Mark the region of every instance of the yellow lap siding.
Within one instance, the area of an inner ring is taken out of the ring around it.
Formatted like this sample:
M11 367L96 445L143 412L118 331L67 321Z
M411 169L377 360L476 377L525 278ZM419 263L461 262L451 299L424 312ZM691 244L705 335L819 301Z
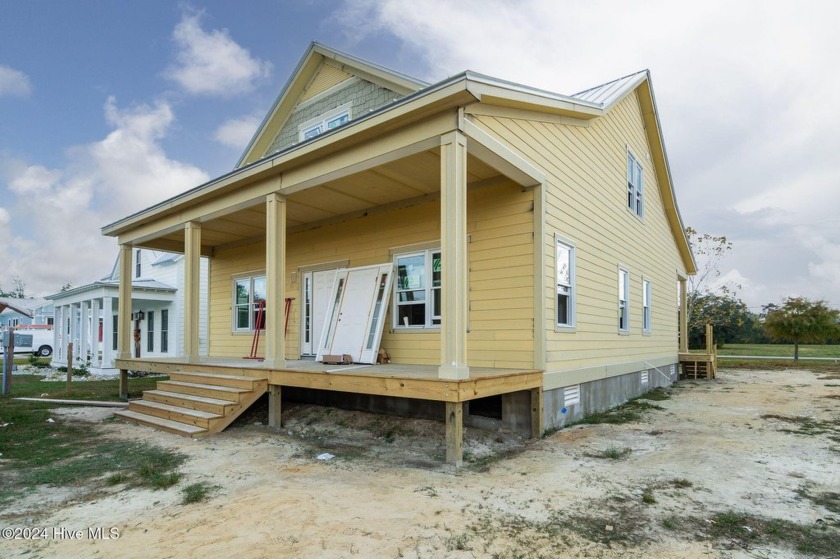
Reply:
M533 366L533 193L525 192L511 182L470 189L468 201L471 312L467 355L471 366L478 366L501 362L528 369ZM338 261L353 267L393 261L393 254L412 251L412 245L438 244L440 237L440 205L436 200L288 235L286 295L295 298L291 308L286 349L287 357L296 357L300 350L301 287L300 268ZM250 350L252 334L232 334L232 282L234 277L246 272L263 272L266 247L262 241L249 246L217 250L212 262L210 286L211 355L243 356ZM394 363L440 364L440 328L402 330L392 326L393 301L388 310L382 344ZM489 339L488 347L477 346L474 358L471 345Z

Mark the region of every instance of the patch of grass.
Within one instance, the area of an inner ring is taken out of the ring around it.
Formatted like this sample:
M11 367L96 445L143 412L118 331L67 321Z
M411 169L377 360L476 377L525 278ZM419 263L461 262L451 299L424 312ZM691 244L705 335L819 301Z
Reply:
M778 431L795 434L812 436L830 433L840 432L837 428L837 422L816 419L812 417L798 416L787 416L776 414L761 414L761 419L780 421L797 428L783 428Z
M817 372L836 373L840 367L833 361L800 361L796 363L791 359L741 359L737 357L730 357L718 355L718 368L752 370L772 370L776 371L793 369L806 370ZM827 377L820 377L820 380L840 380L840 376L831 374Z
M218 486L210 484L206 482L197 482L186 486L182 490L182 497L181 504L192 504L205 501L214 491L218 489Z
M633 451L629 448L625 448L621 449L613 447L610 447L598 453L585 453L585 456L593 458L607 459L612 460L618 460L628 455Z
M840 492L826 492L812 493L809 484L798 489L796 493L801 497L809 500L815 504L823 507L829 511L836 514L840 514Z
M719 357L728 356L760 356L793 357L794 353L794 346L791 344L731 344L727 343L724 347L718 349L718 353ZM840 345L812 344L800 344L799 349L799 356L802 357L840 358Z
M414 491L416 493L420 493L429 497L437 497L438 495L437 491L433 487L429 486L424 486L426 487L419 488Z
M642 496L642 502L645 504L654 504L657 502L654 496L652 488L648 488L643 491Z
M117 472L107 477L105 481L106 485L112 486L126 483L130 480L130 476L124 472Z
M468 551L473 549L469 547L469 540L467 534L452 535L452 536L448 537L445 543L447 551Z
M772 543L785 544L799 552L828 557L835 557L840 530L830 526L804 525L781 519L768 519L739 512L727 511L717 513L710 518L710 522L694 523L695 527L699 526L710 538L718 540L729 540L738 542L745 548L750 545Z
M39 402L24 402L4 397L0 406L0 424L9 424L0 429L0 446L3 450L4 463L0 467L0 474L14 479L15 486L24 491L33 489L40 485L66 487L90 484L113 485L126 484L134 486L165 487L175 479L175 471L185 459L184 455L144 443L103 438L97 428L51 417L50 404ZM39 396L46 391L51 391L50 396L60 398L106 399L110 395L117 399L117 381L91 381L79 383L67 394L65 382L42 382L39 375L20 375L15 377L12 388L12 396ZM140 472L144 465L156 474L143 476ZM142 382L148 387L152 387L154 380Z
M644 416L644 412L652 410L660 411L665 410L665 408L647 401L645 395L632 399L623 404L606 411L589 414L579 420L565 426L570 427L583 424L612 424L616 425L641 421Z
M693 487L693 482L683 478L676 478L669 481L672 487L680 489L689 488Z
M671 391L667 389L662 387L658 387L645 393L637 398L637 400L643 400L662 401L671 399Z

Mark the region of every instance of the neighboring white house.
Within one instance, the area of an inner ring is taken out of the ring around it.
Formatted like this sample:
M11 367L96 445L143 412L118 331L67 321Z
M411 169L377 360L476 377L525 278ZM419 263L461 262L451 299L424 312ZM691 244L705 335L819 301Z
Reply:
M114 361L117 346L119 270L119 257L110 273L98 281L48 296L54 305L54 342L53 366L67 366L67 346L72 340L74 349L74 364L88 363L92 372L116 372ZM132 324L140 333L139 352L142 357L163 357L183 354L183 311L184 259L183 255L151 250L137 249L133 259L134 265L132 277ZM200 353L206 355L207 339L206 327L207 309L207 260L202 258L200 285ZM135 343L132 347L132 356L138 347Z

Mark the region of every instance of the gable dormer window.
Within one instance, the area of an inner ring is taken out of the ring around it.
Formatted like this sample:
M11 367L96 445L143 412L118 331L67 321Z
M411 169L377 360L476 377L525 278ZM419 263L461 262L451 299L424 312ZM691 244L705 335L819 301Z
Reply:
M305 122L299 126L299 141L304 141L336 128L348 122L351 118L350 109L350 104L346 104L321 115L314 119Z

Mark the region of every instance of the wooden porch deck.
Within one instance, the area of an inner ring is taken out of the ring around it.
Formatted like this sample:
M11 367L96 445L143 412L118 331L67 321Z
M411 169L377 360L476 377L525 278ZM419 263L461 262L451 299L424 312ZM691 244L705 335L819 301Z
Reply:
M523 391L530 391L531 436L536 438L542 435L543 416L542 371L472 367L468 378L459 380L438 378L438 366L393 364L371 365L354 364L344 365L328 365L310 360L287 360L284 367L271 367L260 361L231 358L207 357L191 363L182 358L160 358L118 359L115 364L122 371L132 370L205 379L208 384L195 380L194 397L212 398L214 389L210 384L227 384L248 379L256 381L251 391L269 392L269 423L274 426L281 426L281 391L283 387L291 387L369 395L437 401L445 404L447 461L459 465L462 461L463 423L463 404L471 400ZM162 400L167 405L157 406L163 419L183 418L184 414L172 407L191 405L186 400L177 402ZM190 394L184 383L175 381L179 392ZM172 424L158 427L176 432ZM217 422L226 426L233 418ZM139 421L156 427L152 421ZM184 432L188 436L196 436L195 432ZM177 395L168 394L171 399L178 399ZM236 415L245 410L236 408Z

